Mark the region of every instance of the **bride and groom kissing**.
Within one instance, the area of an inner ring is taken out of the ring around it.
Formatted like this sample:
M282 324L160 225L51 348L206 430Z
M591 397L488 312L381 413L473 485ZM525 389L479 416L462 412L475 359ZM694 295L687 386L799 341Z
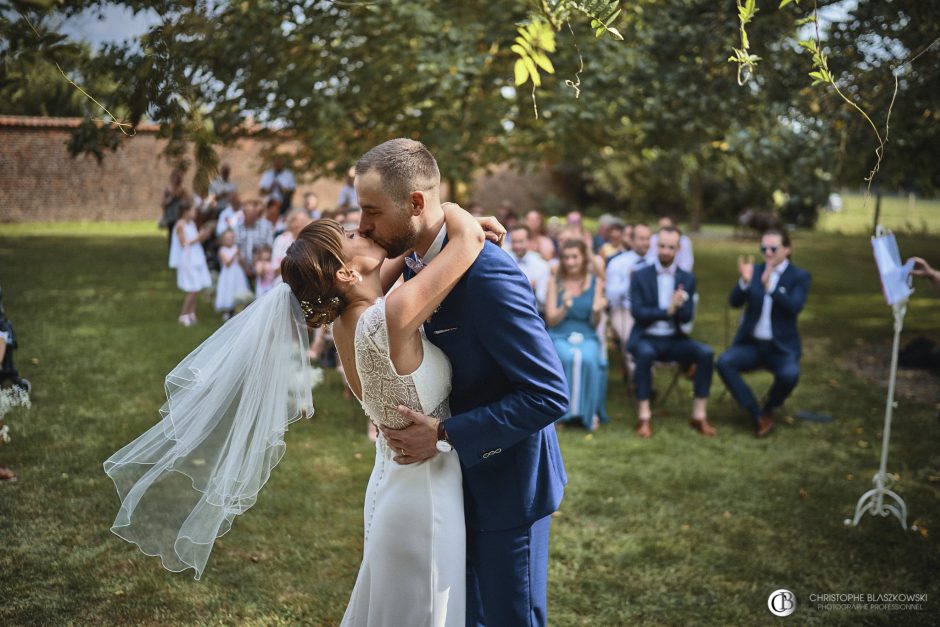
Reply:
M560 362L536 308L529 282L510 257L487 238L501 237L501 226L478 221L455 205L440 203L440 170L428 149L417 141L395 138L368 151L356 165L356 188L362 214L359 230L346 232L338 223L322 219L305 227L280 266L284 283L223 326L169 374L162 421L104 462L123 503L111 530L176 572L193 567L200 578L215 539L230 530L234 516L250 508L284 450L283 433L291 421L314 413L304 350L308 328L329 324L349 384L368 416L381 430L364 506L365 541L362 563L342 625L545 625L550 520L561 501L567 480L553 424L568 409L567 385Z

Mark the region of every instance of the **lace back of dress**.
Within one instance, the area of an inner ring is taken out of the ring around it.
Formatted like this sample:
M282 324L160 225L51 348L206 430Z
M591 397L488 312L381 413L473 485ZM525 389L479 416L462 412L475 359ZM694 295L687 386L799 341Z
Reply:
M362 388L362 406L369 418L378 425L396 429L408 426L409 422L398 413L397 404L420 410L421 406L415 384L411 376L401 376L395 371L391 361L385 314L384 299L380 299L365 311L358 322L355 340L356 366Z

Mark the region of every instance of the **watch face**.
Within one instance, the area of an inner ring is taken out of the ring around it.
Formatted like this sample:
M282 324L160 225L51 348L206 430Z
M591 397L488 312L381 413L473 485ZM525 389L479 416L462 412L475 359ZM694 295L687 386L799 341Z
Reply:
M451 444L444 440L438 440L436 446L437 450L440 452L450 452L453 448Z

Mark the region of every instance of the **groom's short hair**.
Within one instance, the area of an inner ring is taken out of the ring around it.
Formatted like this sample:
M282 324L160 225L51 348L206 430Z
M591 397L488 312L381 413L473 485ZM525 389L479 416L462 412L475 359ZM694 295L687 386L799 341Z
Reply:
M440 182L440 172L434 157L423 143L405 138L397 138L385 142L373 148L360 158L355 167L356 175L360 176L374 169L381 177L383 185L390 198L399 203L406 204L411 193L415 191L428 191L439 188Z

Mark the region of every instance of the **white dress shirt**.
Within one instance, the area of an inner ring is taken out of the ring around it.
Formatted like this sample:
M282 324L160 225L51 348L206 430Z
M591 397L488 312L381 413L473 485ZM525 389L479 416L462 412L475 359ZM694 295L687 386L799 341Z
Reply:
M759 340L772 340L773 338L771 319L772 305L773 307L772 294L776 288L780 277L789 265L789 261L785 260L774 269L771 274L769 280L769 284L764 295L761 313L754 329L753 336Z
M216 226L216 235L220 235L227 230L235 230L243 221L244 215L241 210L235 211L232 206L227 206L220 212Z
M646 258L631 250L618 255L611 260L607 267L605 289L606 297L612 308L630 309L630 287L632 274L647 264Z
M547 294L547 288L550 278L550 268L548 263L543 259L539 253L532 251L528 251L521 259L515 255L511 253L513 259L524 273L534 287L535 296L539 311L544 311Z
M663 267L657 258L655 265L657 274L658 296L658 304L661 309L668 310L675 290L675 278L676 264L675 260L667 269ZM646 333L650 335L661 336L671 336L675 334L675 327L672 320L658 320L647 328Z
M272 169L264 172L260 181L259 187L262 189L271 189L267 196L266 200L275 199L279 201L283 201L283 192L296 189L296 182L293 174L290 170L286 168L277 173Z
M415 252L416 259L425 265L429 264L440 252L443 248L444 240L447 235L446 222L441 228L436 237L423 257Z

